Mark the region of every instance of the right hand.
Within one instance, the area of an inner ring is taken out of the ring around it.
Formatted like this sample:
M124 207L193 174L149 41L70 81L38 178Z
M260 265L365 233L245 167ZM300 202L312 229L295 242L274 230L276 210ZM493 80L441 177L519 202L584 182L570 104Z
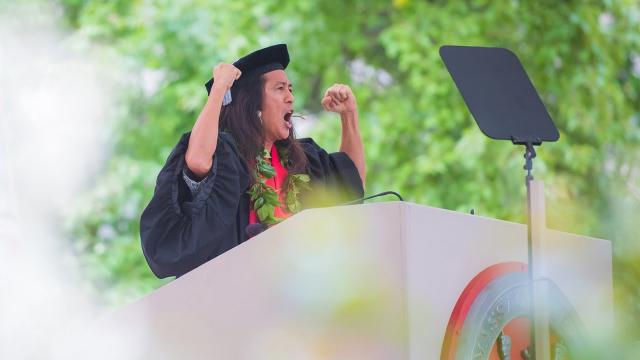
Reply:
M241 75L241 71L233 65L224 63L219 63L213 70L213 75L214 81L213 86L220 88L225 91L229 90L233 84L235 80L239 79Z

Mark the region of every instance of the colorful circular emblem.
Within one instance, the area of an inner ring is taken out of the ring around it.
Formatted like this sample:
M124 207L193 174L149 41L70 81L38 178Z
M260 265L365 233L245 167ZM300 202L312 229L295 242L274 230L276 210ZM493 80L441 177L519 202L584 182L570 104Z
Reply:
M508 262L490 266L474 277L461 294L452 312L446 331L441 354L441 360L529 359L529 295L527 265L519 262ZM566 359L577 358L581 348L583 328L576 312L559 288L551 280L545 279L549 304L551 359Z

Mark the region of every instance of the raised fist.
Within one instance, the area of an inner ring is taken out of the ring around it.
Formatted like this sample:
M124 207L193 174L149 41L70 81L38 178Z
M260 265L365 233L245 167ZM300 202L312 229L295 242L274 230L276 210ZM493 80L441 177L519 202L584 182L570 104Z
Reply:
M233 65L224 63L219 63L213 70L213 75L214 81L213 86L221 88L225 91L230 89L233 84L235 80L239 79L241 75L241 71Z
M339 113L354 112L357 110L357 106L355 97L349 86L342 84L335 84L327 89L321 102L323 108L327 111Z

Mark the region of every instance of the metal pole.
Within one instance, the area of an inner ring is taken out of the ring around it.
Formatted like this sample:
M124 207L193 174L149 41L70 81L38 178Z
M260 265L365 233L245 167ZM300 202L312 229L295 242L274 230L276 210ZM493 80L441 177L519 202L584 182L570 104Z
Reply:
M546 284L543 280L546 276L546 270L544 262L543 249L544 245L543 238L546 226L545 213L544 185L542 181L538 181L528 176L527 181L528 229L528 262L530 289L531 322L530 335L530 348L532 359L541 360L550 360L549 313L546 298L547 297Z

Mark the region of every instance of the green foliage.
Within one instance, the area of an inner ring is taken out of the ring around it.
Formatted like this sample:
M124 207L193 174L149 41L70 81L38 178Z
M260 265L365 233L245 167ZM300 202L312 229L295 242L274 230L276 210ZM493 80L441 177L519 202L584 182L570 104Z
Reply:
M285 200L285 204L281 204L278 194L275 189L266 183L268 179L273 178L276 174L275 170L268 160L271 158L270 153L264 148L261 153L256 156L255 174L254 176L256 180L249 190L250 199L253 203L253 207L260 222L267 225L273 225L285 220L275 216L275 208L280 207L284 205L291 214L300 211L300 202L298 198L301 192L309 189L309 176L305 174L293 174L288 177ZM283 166L287 161L287 152L283 149L278 149L280 157L280 161Z
M438 55L438 48L445 44L496 46L508 47L518 54L561 133L560 142L542 145L534 165L535 176L545 181L547 189L548 227L614 240L616 297L621 314L620 323L630 338L640 338L640 331L631 325L639 323L640 246L635 243L640 202L640 177L638 168L640 137L640 6L635 0L569 1L482 1L450 2L395 0L308 1L286 2L271 0L257 1L128 1L62 0L69 25L94 41L114 47L141 75L136 82L144 83L144 73L160 74L157 89L131 91L121 123L115 156L93 195L97 204L74 219L72 226L96 282L118 293L123 283L130 289L157 286L141 256L137 231L137 216L152 193L153 177L182 132L190 129L205 100L204 84L216 62L229 61L261 46L286 41L293 58L287 72L296 89L296 109L318 116L322 92L333 82L349 83L357 96L368 165L367 188L370 193L395 188L410 201L461 211L475 208L479 214L514 221L524 222L523 149L488 140L479 132ZM330 115L321 115L311 134L328 149L337 148L340 124ZM96 231L107 223L116 230L115 240L104 241ZM136 216L125 217L119 209L125 204L135 208ZM138 175L121 176L125 166L139 169ZM105 195L105 187L118 186L117 196ZM95 248L104 242L105 250Z
M310 177L306 174L291 174L287 177L289 178L287 187L286 194L285 204L288 210L292 213L298 213L301 209L301 202L299 199L301 194L311 189L309 184L310 182Z
M86 264L86 276L93 280L92 287L98 295L102 295L107 303L121 303L141 296L167 282L156 279L145 264L145 260L140 248L139 233L139 224L140 212L152 194L156 175L160 169L160 165L154 162L135 160L120 155L111 162L104 176L94 190L79 201L72 214L68 214L67 225L73 232L75 240L74 247Z

